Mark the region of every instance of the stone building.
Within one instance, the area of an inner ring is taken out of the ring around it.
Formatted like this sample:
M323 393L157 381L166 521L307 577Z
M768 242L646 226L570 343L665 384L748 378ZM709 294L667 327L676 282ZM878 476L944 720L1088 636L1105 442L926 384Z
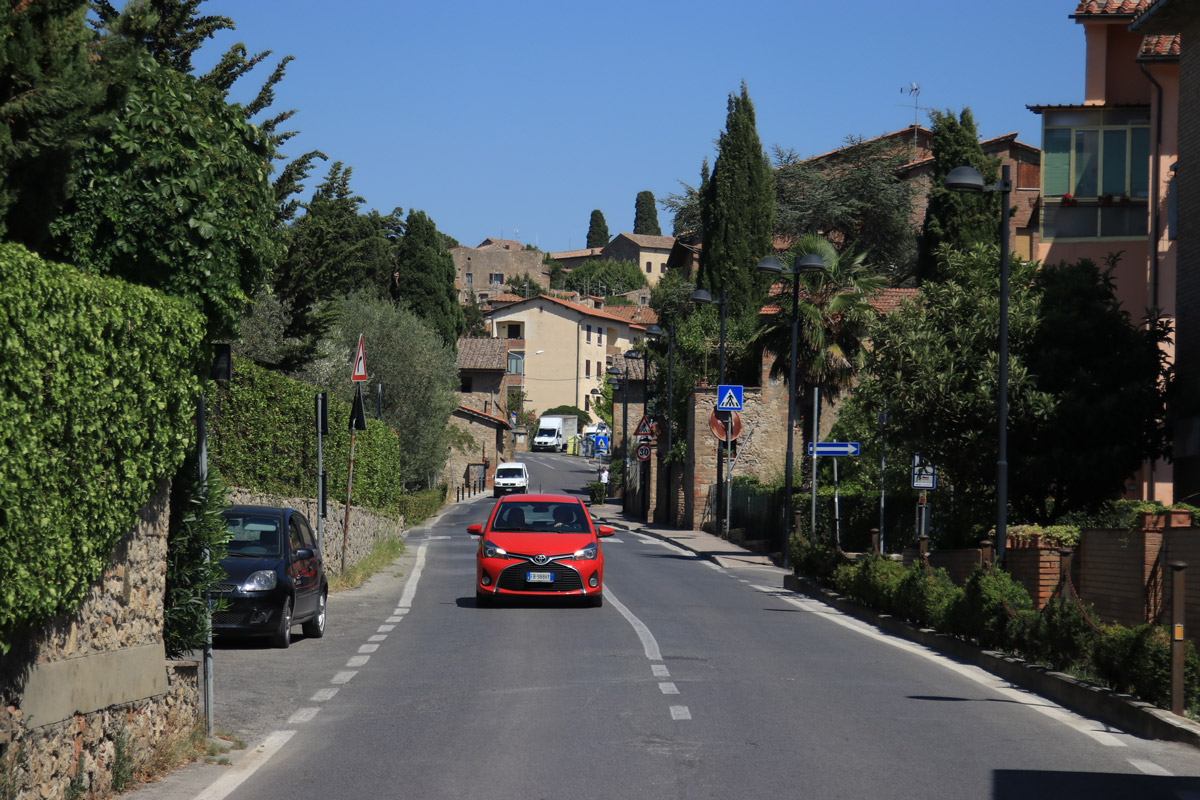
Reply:
M472 295L479 304L506 292L505 285L511 277L528 277L543 289L549 290L549 276L543 264L545 253L536 249L527 249L519 242L511 240L485 239L477 248L461 246L449 249L455 265L455 278L460 303L465 304L471 302Z
M506 341L488 337L463 337L458 340L458 366L460 382L460 406L452 413L449 424L466 436L452 445L446 467L446 478L452 490L467 483L490 483L496 464L509 459L513 449L511 435L514 425L507 408L506 377L508 366Z

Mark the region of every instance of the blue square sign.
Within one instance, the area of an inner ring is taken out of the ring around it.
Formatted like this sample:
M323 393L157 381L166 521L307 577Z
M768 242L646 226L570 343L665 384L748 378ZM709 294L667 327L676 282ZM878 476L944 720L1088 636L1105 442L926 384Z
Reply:
M743 410L743 391L744 387L741 385L719 385L717 388L717 410L730 411L739 411Z

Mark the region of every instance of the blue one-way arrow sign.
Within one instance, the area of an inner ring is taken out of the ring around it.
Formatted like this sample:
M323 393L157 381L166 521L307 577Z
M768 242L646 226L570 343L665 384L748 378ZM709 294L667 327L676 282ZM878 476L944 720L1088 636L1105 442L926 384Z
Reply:
M728 411L739 411L743 410L743 391L744 387L741 385L719 385L717 391L717 400L718 398L717 410Z
M854 442L819 442L815 444L815 455L820 456L859 456L860 452L860 443ZM809 443L808 450L809 455L814 455L814 443Z

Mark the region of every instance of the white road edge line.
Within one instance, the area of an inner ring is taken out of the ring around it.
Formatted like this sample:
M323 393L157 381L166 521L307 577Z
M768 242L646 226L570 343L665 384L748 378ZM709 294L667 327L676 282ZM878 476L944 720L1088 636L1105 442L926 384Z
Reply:
M814 599L800 596L788 590L762 586L752 586L758 591L779 597L790 604L815 614L858 633L931 661L972 681L1056 720L1106 746L1125 747L1126 743L1107 731L1095 729L1096 722L1076 715L1059 705L1024 690L1013 688L1005 681L981 668L961 665L927 648L884 634L869 625L829 607Z
M425 564L427 545L423 543L418 550L415 564L412 572L407 579L404 591L398 605L397 610L411 608L419 580Z
M316 717L320 710L318 707L307 707L299 709L293 713L289 719L287 724L292 725L299 725L310 721Z
M1132 758L1127 761L1140 771L1149 775L1164 777L1173 777L1173 773L1153 762L1145 760Z
M296 731L292 730L274 731L250 754L228 772L223 775L197 796L194 800L222 800L238 788L242 783L248 779L295 735Z
M604 592L608 600L629 623L633 628L642 643L646 657L651 661L663 661L659 646L655 638L646 625L623 604L616 597L606 584Z

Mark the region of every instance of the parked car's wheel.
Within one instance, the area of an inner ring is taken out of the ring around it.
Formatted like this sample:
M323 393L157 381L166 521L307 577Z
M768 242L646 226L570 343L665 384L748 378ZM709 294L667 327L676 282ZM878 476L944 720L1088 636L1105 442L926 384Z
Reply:
M292 605L292 601L290 597L285 599L281 610L279 623L275 632L272 637L272 644L277 647L285 649L289 647L291 639L292 615L293 610Z
M492 606L493 602L493 598L491 594L477 590L476 593L476 606L480 608L486 608Z
M326 617L326 607L327 595L324 590L319 597L317 611L313 617L302 625L302 631L306 637L315 639L323 637L325 629Z

